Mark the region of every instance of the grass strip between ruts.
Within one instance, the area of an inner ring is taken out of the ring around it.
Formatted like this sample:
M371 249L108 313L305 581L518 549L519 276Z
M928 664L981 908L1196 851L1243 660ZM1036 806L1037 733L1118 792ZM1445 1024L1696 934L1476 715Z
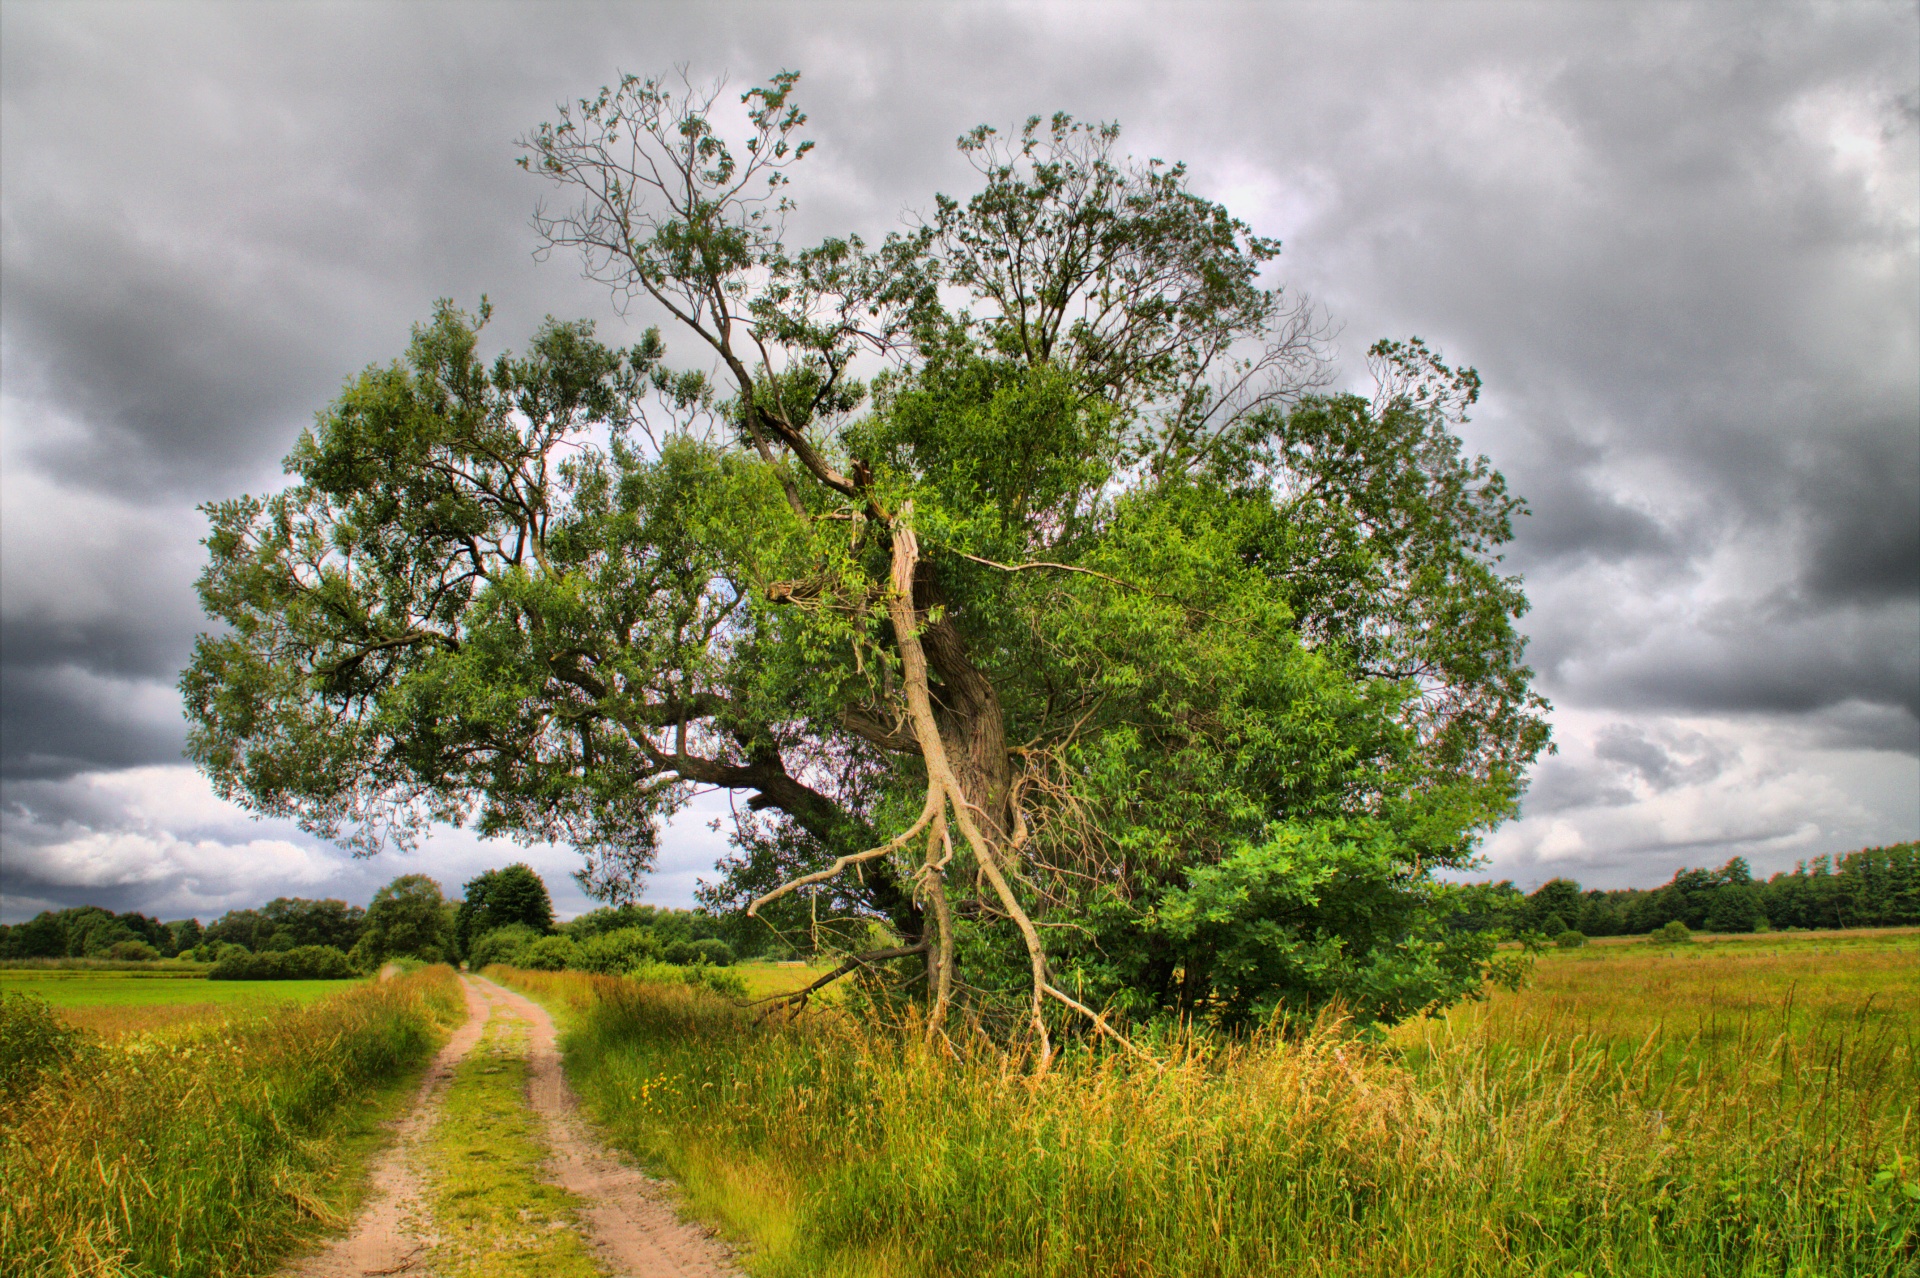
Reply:
M600 1273L579 1232L577 1197L543 1179L548 1154L537 1119L527 1102L526 1028L495 1014L480 1044L456 1069L424 1154L429 1198L439 1238L433 1269L443 1278L592 1278Z

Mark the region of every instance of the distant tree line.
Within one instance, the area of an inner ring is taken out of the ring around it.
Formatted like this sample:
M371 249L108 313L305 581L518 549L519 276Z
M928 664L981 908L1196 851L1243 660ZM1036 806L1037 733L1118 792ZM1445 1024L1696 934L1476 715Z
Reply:
M189 919L167 923L134 911L118 914L99 906L82 906L56 911L47 911L26 922L9 926L0 925L0 958L105 958L146 959L173 957L201 942L202 929L197 920Z
M1653 889L1582 890L1576 881L1556 877L1527 895L1508 881L1467 886L1455 927L1500 929L1510 935L1534 934L1556 937L1571 930L1592 937L1649 934L1675 921L1694 931L1733 933L1773 929L1833 929L1920 924L1920 843L1909 842L1798 862L1793 870L1756 880L1744 858L1735 857L1717 869L1680 869L1667 884Z
M423 874L402 875L380 889L365 909L334 899L277 898L260 908L231 910L206 927L193 918L166 922L137 912L117 913L94 905L44 912L24 923L0 926L0 959L189 959L216 964L216 973L240 979L345 975L372 971L391 959L526 965L623 972L642 962L726 966L739 957L759 957L774 943L764 924L709 912L636 905L597 909L568 923L556 924L550 896L542 878L523 862L484 872L466 883L463 898L448 901L439 883Z

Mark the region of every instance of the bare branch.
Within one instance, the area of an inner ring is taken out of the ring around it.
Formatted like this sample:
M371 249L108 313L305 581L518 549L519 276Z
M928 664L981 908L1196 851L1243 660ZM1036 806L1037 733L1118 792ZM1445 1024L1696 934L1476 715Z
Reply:
M793 1003L803 1007L814 993L849 974L875 963L928 952L928 946L923 941L920 945L888 948L849 956L838 966L802 989L751 1001L743 1006L749 1007L770 1004L777 1006Z
M751 902L747 910L748 916L756 916L759 908L801 887L832 879L850 866L871 860L897 850L925 829L939 811L940 797L935 789L930 786L927 800L919 817L909 829L886 843L864 851L840 856L827 868L790 881Z

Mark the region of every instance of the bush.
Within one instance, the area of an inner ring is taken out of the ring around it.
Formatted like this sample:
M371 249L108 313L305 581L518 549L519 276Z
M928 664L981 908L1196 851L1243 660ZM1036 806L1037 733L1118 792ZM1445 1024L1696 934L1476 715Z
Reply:
M665 962L678 966L691 966L705 964L721 967L730 966L735 960L735 954L731 946L724 941L716 939L698 940L676 940L666 945L662 954Z
M143 941L135 940L126 940L115 943L109 948L107 957L113 960L146 962L159 959L161 955L155 947Z
M1577 930L1568 929L1559 933L1554 939L1556 945L1563 949L1574 949L1587 945L1588 939L1585 934Z
M658 962L643 962L632 969L628 974L633 980L656 984L679 984L706 989L730 999L743 1000L748 996L748 989L744 979L737 973L705 963L688 966L680 966Z
M63 1067L78 1054L81 1044L80 1032L60 1021L45 1000L26 994L0 993L0 1104L13 1099L33 1087L45 1073Z
M638 927L629 927L591 936L581 946L580 968L585 971L607 975L624 975L643 963L660 960L663 948L651 930Z
M1680 920L1672 920L1654 931L1651 935L1652 941L1657 944L1678 944L1690 942L1692 935L1691 930Z
M705 939L693 942L692 947L696 953L695 962L704 963L719 967L730 967L735 961L735 951L726 941L718 939Z
M523 924L509 924L486 933L471 944L468 953L468 966L477 972L490 964L521 965L526 952L540 937L533 929Z
M519 966L538 971L561 971L580 967L581 949L570 939L563 936L547 936L533 942L523 953Z
M217 961L207 975L208 980L320 980L351 979L361 975L345 954L334 946L299 946L285 951L230 955Z

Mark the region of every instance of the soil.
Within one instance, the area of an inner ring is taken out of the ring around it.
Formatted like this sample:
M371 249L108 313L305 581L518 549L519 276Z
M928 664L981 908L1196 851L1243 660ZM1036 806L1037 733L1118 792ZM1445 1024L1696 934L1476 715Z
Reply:
M728 1249L701 1227L681 1220L670 1184L650 1177L614 1155L587 1129L562 1072L552 1018L537 1003L483 978L463 976L468 1017L436 1056L411 1105L397 1125L394 1140L373 1167L367 1200L347 1235L281 1272L284 1278L372 1278L378 1274L432 1278L432 1251L438 1241L425 1200L418 1154L433 1127L455 1066L478 1042L491 1015L505 1015L528 1023L529 1102L544 1127L549 1154L544 1179L582 1198L579 1216L585 1241L607 1273L617 1278L741 1278Z
M738 1278L728 1250L705 1230L681 1219L671 1186L620 1160L592 1135L581 1118L562 1071L554 1024L546 1010L530 999L484 979L470 978L501 1006L529 1023L530 1103L546 1125L549 1157L547 1180L583 1198L587 1204L580 1213L590 1247L611 1274L645 1278Z

